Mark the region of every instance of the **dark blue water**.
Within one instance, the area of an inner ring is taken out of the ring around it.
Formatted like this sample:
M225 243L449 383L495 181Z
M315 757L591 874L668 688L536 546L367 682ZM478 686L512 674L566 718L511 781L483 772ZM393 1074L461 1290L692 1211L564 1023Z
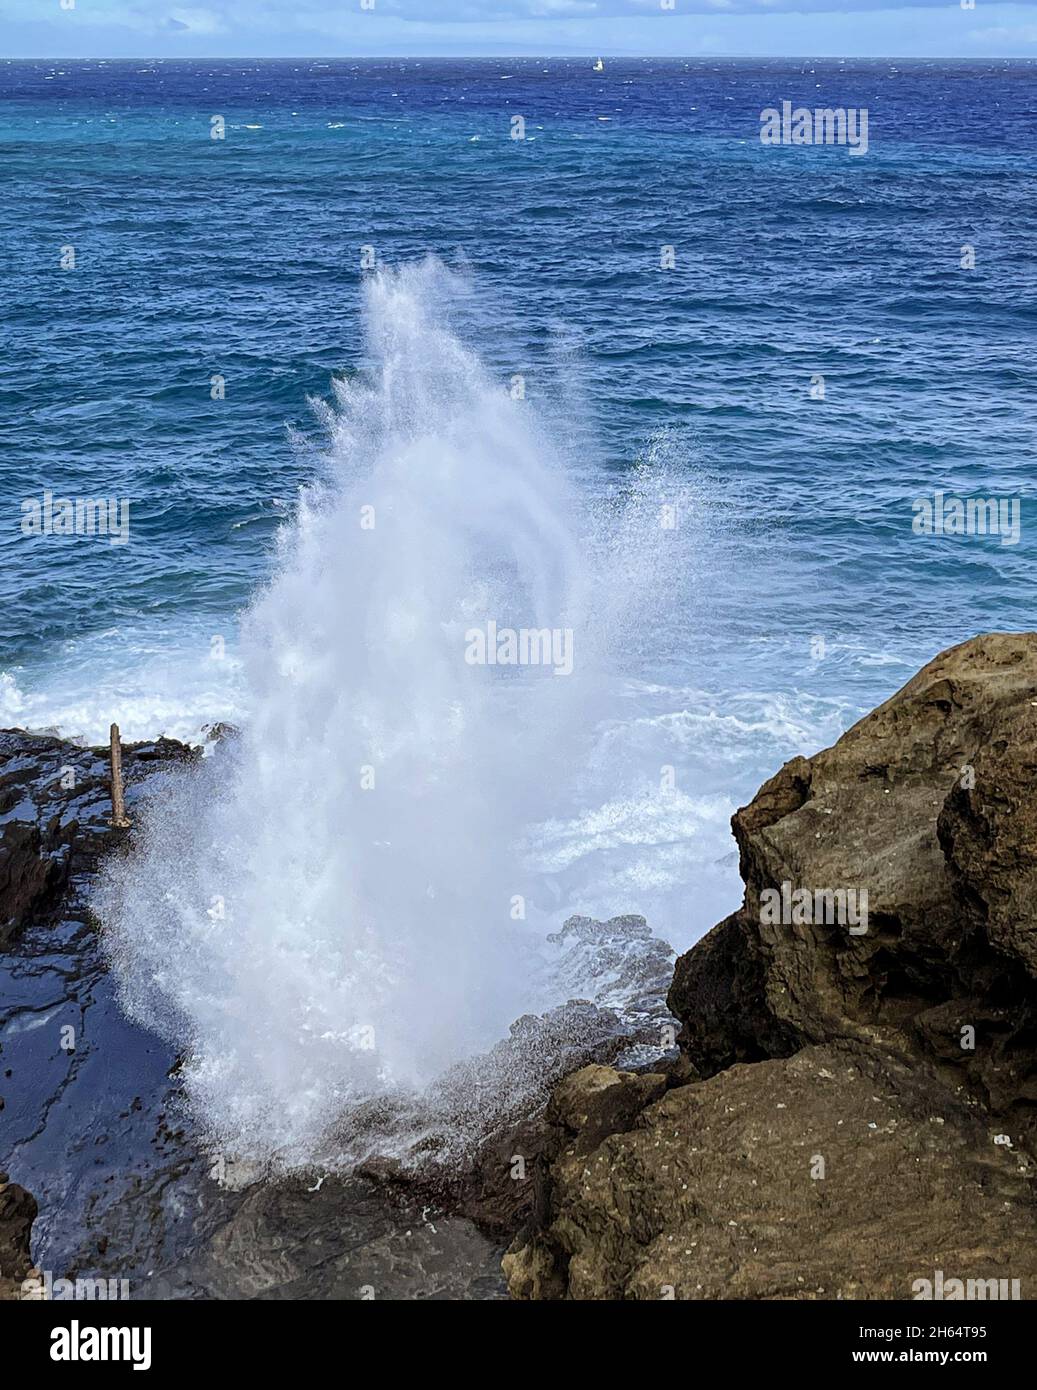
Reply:
M12 62L0 67L0 244L5 286L0 632L2 720L95 737L116 717L130 735L191 732L206 718L243 715L234 651L235 615L271 564L274 534L314 467L313 450L288 435L313 428L307 397L327 395L332 375L361 369L362 247L390 265L432 253L467 270L469 290L448 312L504 386L520 373L529 400L588 493L622 489L639 459L665 468L660 502L677 501L693 529L695 562L645 626L631 665L627 704L610 727L653 772L667 762L689 771L687 794L670 820L626 792L587 810L579 832L603 883L602 911L648 907L726 851L726 817L786 756L824 744L944 646L981 630L1032 628L1035 556L1037 72L1033 63L610 61L602 74L582 60L293 62ZM762 147L759 112L782 102L869 109L869 149ZM57 495L130 499L131 541L21 535L22 503L49 488ZM961 497L1010 497L1022 507L1020 537L913 535L912 500L942 489ZM526 140L510 138L515 115L526 120ZM225 118L226 139L211 139L213 116ZM211 399L214 375L225 378L225 400ZM824 376L825 400L810 399L815 376ZM960 267L965 244L975 247L975 268Z

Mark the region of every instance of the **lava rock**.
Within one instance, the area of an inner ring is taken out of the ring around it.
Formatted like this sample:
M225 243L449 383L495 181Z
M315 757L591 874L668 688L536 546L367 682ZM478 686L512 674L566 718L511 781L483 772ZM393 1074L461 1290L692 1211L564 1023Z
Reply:
M745 890L743 905L678 960L667 1003L681 1023L682 1064L659 1069L666 1092L609 1111L607 1097L622 1097L626 1084L620 1072L590 1067L557 1086L548 1111L565 1129L563 1145L545 1166L540 1207L512 1244L502 1263L512 1297L600 1299L911 1298L937 1277L1018 1282L1019 1297L1036 1297L1034 1153L1037 1078L1037 634L992 634L938 656L898 693L816 757L792 759L733 820ZM866 930L853 932L850 920L775 920L762 895L783 887L868 892Z
M548 1217L539 1230L519 1236L501 1262L512 1298L601 1300L832 1299L911 1299L916 1280L949 1277L1019 1280L1022 1298L1037 1291L1037 1251L1033 1243L1033 1163L995 1142L983 1116L891 1054L857 1042L805 1048L791 1058L734 1066L707 1081L671 1089L595 1147L572 1142L551 1165Z
M19 1300L22 1296L22 1283L31 1274L30 1237L33 1223L37 1214L37 1202L23 1187L7 1181L8 1174L0 1174L0 1300Z
M890 699L815 758L790 761L732 821L746 887L743 906L678 961L668 1003L683 1025L679 1044L704 1076L737 1062L787 1056L803 1045L843 1039L877 1043L936 1067L950 1086L965 1082L981 1101L1004 1114L1008 1129L1033 1132L1037 1062L1037 634L996 634L974 639L939 656ZM760 893L783 884L868 890L868 931L854 936L841 924L762 925Z
M66 900L77 876L93 872L101 855L121 842L127 833L108 824L111 815L109 749L83 748L53 736L16 730L0 730L0 950L7 946L25 926L67 908ZM201 752L165 738L123 746L123 771L128 805L132 803L143 779L159 767L194 761Z

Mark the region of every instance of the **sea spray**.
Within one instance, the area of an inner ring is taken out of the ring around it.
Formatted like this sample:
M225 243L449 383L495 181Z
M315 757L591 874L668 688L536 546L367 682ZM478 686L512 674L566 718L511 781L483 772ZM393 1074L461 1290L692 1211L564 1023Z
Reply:
M365 296L371 370L336 384L322 473L279 538L276 572L244 618L241 649L251 715L239 739L163 789L144 810L137 847L107 864L96 904L126 1009L182 1048L184 1090L198 1120L235 1152L306 1162L330 1122L351 1104L402 1088L415 1088L506 1033L512 1019L535 1004L535 948L546 927L521 854L526 826L548 818L578 766L596 714L595 637L586 620L588 581L573 497L525 403L512 398L446 328L439 307L451 277L437 263L372 276ZM573 669L560 677L553 666L491 666L465 662L465 632L493 621L503 628L575 633Z

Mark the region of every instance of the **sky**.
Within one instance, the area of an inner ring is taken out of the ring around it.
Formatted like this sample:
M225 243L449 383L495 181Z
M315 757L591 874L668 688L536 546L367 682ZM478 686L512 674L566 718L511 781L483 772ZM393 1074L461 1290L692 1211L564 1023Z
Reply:
M0 57L302 57L396 55L653 55L686 56L714 55L842 57L1037 57L1037 3L995 3L991 0L917 0L899 5L890 0L188 0L0 0Z

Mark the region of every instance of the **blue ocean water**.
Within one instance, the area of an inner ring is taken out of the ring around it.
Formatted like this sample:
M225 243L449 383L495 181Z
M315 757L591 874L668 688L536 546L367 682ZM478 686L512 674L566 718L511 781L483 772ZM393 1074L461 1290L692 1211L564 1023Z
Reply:
M1037 74L1033 63L623 61L523 60L413 61L8 62L0 66L0 255L4 269L0 571L0 721L98 739L116 718L127 736L194 734L207 719L247 717L234 656L237 613L272 567L275 535L315 467L308 399L362 368L363 247L390 266L432 253L463 270L467 291L450 310L456 328L506 388L517 377L587 495L621 494L639 463L666 479L659 494L693 538L682 582L645 615L601 748L656 782L660 765L674 765L682 795L667 805L622 783L581 807L562 806L546 853L584 910L653 910L675 937L695 935L738 897L726 819L786 757L824 745L945 646L983 630L1033 627L1037 131ZM57 496L129 498L131 542L21 534L22 504L49 489ZM761 146L760 111L781 104L868 108L870 149ZM1018 500L1020 539L914 535L912 501L936 492ZM697 897L690 926L675 898L709 871L716 888Z

